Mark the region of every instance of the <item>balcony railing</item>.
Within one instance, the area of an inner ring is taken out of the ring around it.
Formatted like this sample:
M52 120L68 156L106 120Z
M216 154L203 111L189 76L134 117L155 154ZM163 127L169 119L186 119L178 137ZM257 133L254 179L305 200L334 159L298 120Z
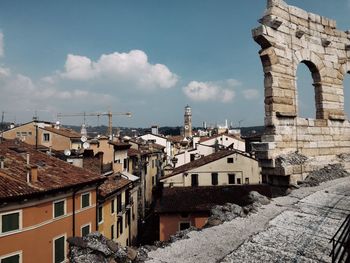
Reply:
M333 237L330 241L331 243L332 241L332 250L330 254L331 257L332 255L332 263L339 262L349 263L350 261L350 214L349 214L344 221Z

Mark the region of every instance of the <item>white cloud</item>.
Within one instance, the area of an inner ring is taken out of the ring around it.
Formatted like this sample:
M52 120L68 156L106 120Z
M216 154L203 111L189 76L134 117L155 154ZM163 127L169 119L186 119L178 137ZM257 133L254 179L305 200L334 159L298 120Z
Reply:
M64 90L53 85L49 85L43 81L33 82L32 79L21 74L13 74L9 73L0 77L0 84L2 92L7 96L0 96L0 105L10 111L15 111L19 109L37 109L39 108L62 109L82 107L86 106L86 103L103 106L110 104L116 100L110 95L92 92L79 89ZM98 98L98 100L93 100L90 98Z
M111 54L104 54L95 62L89 58L84 56L69 54L65 63L65 71L58 74L61 78L65 79L85 81L94 80L108 80L117 84L119 83L128 84L128 86L144 89L167 88L174 87L178 80L178 77L173 73L163 64L153 64L149 63L147 55L142 50L133 50L128 53L121 53L115 52Z
M248 100L253 100L259 98L259 91L256 89L246 89L242 91L244 98Z
M0 32L0 56L1 58L4 54L4 36L2 32Z
M188 85L183 88L183 91L187 97L194 101L219 101L225 103L229 102L233 100L235 96L235 91L231 88L225 88L222 86L232 86L232 79L224 82L205 82L191 81ZM237 85L238 82L234 84Z

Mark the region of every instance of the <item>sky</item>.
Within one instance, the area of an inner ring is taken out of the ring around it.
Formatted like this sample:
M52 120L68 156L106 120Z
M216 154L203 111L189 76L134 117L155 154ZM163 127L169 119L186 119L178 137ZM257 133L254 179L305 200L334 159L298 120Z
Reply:
M259 25L257 20L262 17L266 4L266 0L249 0L245 1L229 0L149 0L145 1L127 0L74 0L31 0L0 0L0 111L4 111L4 120L18 123L30 121L35 114L42 120L57 121L57 113L69 114L85 112L90 113L112 111L117 113L132 112L131 118L121 115L112 117L114 126L147 127L152 125L173 126L183 125L184 108L188 103L192 108L193 126L200 126L204 120L209 124L224 123L226 119L236 127L239 123L243 126L264 125L264 91L262 66L258 55L259 47L251 37L251 30ZM337 20L337 28L343 30L350 29L350 0L287 0L288 4ZM313 96L311 74L301 66L298 70L298 87L302 114L306 117L314 117ZM90 125L107 125L107 117L90 117L85 120ZM350 107L346 101L350 96L350 75L345 82L345 109L350 115ZM81 124L84 117L66 117L59 120L64 124Z

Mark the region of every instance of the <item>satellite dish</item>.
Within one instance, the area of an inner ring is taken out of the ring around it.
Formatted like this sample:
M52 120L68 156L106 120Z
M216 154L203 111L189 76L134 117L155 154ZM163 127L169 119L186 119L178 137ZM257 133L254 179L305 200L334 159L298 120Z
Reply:
M65 157L66 156L70 156L71 155L71 151L69 149L65 149L64 152Z
M86 149L87 149L91 146L90 145L88 142L84 142L83 144L83 148Z
M58 121L56 121L56 125L60 125L60 122Z
M84 144L87 140L87 137L83 135L81 138L81 140Z

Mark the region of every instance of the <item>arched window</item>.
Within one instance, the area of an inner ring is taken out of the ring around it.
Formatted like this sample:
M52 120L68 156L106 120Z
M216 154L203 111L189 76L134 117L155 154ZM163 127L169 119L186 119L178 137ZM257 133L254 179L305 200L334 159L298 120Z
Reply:
M312 62L308 61L302 61L298 66L296 74L296 99L297 99L296 103L297 107L298 117L307 118L321 118L321 100L319 92L320 88L320 76L318 71L316 67Z

